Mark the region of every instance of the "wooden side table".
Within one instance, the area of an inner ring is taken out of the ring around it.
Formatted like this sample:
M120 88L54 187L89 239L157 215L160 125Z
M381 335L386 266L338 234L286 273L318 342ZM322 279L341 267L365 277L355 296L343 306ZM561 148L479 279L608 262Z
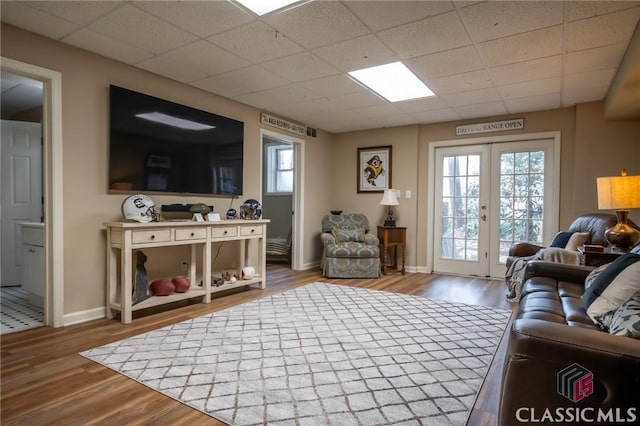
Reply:
M590 251L586 250L584 246L579 246L578 248L581 258L581 264L585 266L592 266L597 267L607 263L613 262L616 258L624 254L628 253L628 251L612 250L612 247L605 247L602 252L596 251Z
M394 269L398 269L397 256L398 258L397 247L401 248L402 252L401 261L402 259L401 273L405 275L405 262L406 240L406 227L393 227L377 226L378 231L377 235L380 241L380 252L382 267L382 273L386 274L388 263L388 252L391 247L394 247L393 265Z

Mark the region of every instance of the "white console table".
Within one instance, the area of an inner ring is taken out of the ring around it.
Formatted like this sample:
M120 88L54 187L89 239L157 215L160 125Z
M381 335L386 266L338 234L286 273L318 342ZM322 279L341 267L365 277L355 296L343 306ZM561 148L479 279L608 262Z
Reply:
M261 289L266 288L266 226L269 220L228 220L216 222L168 221L146 223L128 222L111 222L103 224L107 227L107 263L106 314L107 318L113 318L115 310L121 312L121 322L126 325L132 321L132 312L138 310L201 296L204 303L209 303L213 292L222 291L237 287L258 284ZM191 283L190 289L184 293L177 293L167 296L153 296L134 305L132 299L135 271L134 250L155 247L167 247L180 245L191 245L191 251L188 276ZM228 281L219 287L213 287L211 282L212 266L212 243L225 241L241 241L240 246L238 275L248 261L248 246L253 241L258 243L258 257L252 264L256 271L256 277L246 280L241 277L234 283ZM198 286L196 257L198 245L202 247L202 286Z

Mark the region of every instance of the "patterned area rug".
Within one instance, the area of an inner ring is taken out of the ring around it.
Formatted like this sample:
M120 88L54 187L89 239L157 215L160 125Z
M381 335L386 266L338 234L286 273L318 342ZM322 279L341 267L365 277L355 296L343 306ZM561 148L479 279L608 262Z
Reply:
M510 316L510 311L331 284L314 283L86 351L81 354L209 415L233 425L314 425L465 424Z

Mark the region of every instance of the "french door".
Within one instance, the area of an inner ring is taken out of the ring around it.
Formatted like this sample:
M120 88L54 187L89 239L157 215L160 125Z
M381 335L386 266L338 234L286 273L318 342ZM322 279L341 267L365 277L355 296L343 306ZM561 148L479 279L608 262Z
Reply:
M556 176L553 138L527 141L496 143L437 148L435 152L434 215L434 232L433 263L435 272L494 277L504 277L505 263L509 248L515 242L523 241L542 244L550 239L555 231L556 206L554 206Z

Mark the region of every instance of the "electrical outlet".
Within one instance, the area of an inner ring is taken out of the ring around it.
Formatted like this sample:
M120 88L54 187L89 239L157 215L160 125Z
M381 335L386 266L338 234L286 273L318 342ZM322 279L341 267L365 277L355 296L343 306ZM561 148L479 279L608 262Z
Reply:
M187 271L189 266L188 262L184 261L182 261L181 264L181 270L182 272L186 272Z
M405 197L405 198L410 199L412 195L411 192L411 190L406 190Z

